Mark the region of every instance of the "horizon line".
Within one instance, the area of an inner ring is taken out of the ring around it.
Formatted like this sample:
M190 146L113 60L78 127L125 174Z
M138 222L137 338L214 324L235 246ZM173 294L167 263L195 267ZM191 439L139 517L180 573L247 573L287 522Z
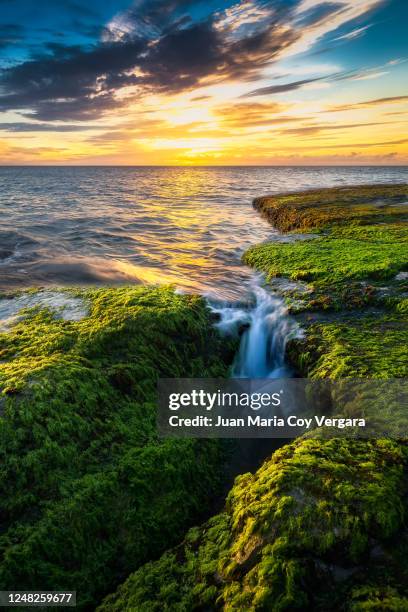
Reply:
M285 168L345 168L349 167L354 168L408 168L408 162L401 164L351 164L346 163L340 164L207 164L209 165L197 164L186 165L180 164L83 164L61 163L39 164L27 164L22 163L8 164L0 164L0 168L24 168L48 168L52 167L75 168L102 168L106 167L115 168L185 168L183 169L193 168Z

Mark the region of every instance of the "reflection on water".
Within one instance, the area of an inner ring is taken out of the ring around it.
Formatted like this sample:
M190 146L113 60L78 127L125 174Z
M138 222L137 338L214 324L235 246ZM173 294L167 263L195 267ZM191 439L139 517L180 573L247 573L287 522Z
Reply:
M236 300L245 296L252 273L240 263L242 252L251 244L273 238L276 232L252 209L251 200L258 195L319 186L379 182L400 182L408 180L408 170L404 168L275 168L271 167L235 168L4 168L0 169L0 288L8 288L38 285L140 282L153 283L174 283L181 289L198 291L225 299Z

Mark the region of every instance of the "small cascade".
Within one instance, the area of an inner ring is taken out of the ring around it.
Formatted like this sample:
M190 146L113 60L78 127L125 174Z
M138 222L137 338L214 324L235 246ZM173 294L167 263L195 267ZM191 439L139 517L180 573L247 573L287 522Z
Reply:
M210 304L211 308L219 317L218 328L225 334L235 334L244 329L241 338L240 347L233 365L232 376L236 378L286 378L291 377L291 370L285 363L285 351L288 340L300 335L299 327L288 316L286 307L280 298L257 284L252 287L254 301L247 306L230 304L216 305Z

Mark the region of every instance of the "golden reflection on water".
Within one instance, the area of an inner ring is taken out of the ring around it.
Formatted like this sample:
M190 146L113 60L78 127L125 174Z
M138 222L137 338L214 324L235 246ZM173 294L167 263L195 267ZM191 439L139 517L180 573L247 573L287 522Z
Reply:
M182 290L210 293L225 299L240 299L247 294L252 272L241 263L242 252L251 245L276 238L276 234L269 224L254 211L251 203L254 197L271 193L335 185L406 181L406 170L399 168L311 168L235 167L201 168L119 167L1 168L0 199L8 208L1 222L2 246L8 257L0 261L0 286L6 288L40 285L80 285L130 283L174 284Z
M236 273L237 258L233 252L229 262L227 257L222 258L222 266L217 259L223 250L228 250L228 244L231 240L228 224L234 224L237 235L232 237L232 242L236 241L248 222L248 207L242 213L238 205L233 211L229 206L213 203L214 187L208 185L214 180L210 172L202 171L187 168L173 170L168 169L168 174L156 183L154 198L149 207L149 228L144 229L142 238L140 229L129 234L139 251L155 265L143 265L121 260L114 262L120 272L141 282L154 284L173 283L188 290L205 291L214 274ZM127 221L134 221L131 209L127 215ZM208 191L208 203L202 196ZM136 198L133 204L137 207L139 203ZM143 249L141 241L147 244ZM263 224L257 219L258 225Z
M177 286L186 284L183 275L179 275L175 272L162 272L157 268L132 264L124 261L115 261L114 266L118 273L122 274L130 279L137 279L144 284L176 285ZM200 288L200 283L196 283L192 280L189 284L189 289L198 291Z

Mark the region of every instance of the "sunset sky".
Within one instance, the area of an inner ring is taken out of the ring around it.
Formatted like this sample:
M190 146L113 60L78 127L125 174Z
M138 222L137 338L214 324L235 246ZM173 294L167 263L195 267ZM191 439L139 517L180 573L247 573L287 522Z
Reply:
M135 0L0 0L0 164L77 164L175 165L408 164L407 110L408 106L408 2L404 0L203 0Z

